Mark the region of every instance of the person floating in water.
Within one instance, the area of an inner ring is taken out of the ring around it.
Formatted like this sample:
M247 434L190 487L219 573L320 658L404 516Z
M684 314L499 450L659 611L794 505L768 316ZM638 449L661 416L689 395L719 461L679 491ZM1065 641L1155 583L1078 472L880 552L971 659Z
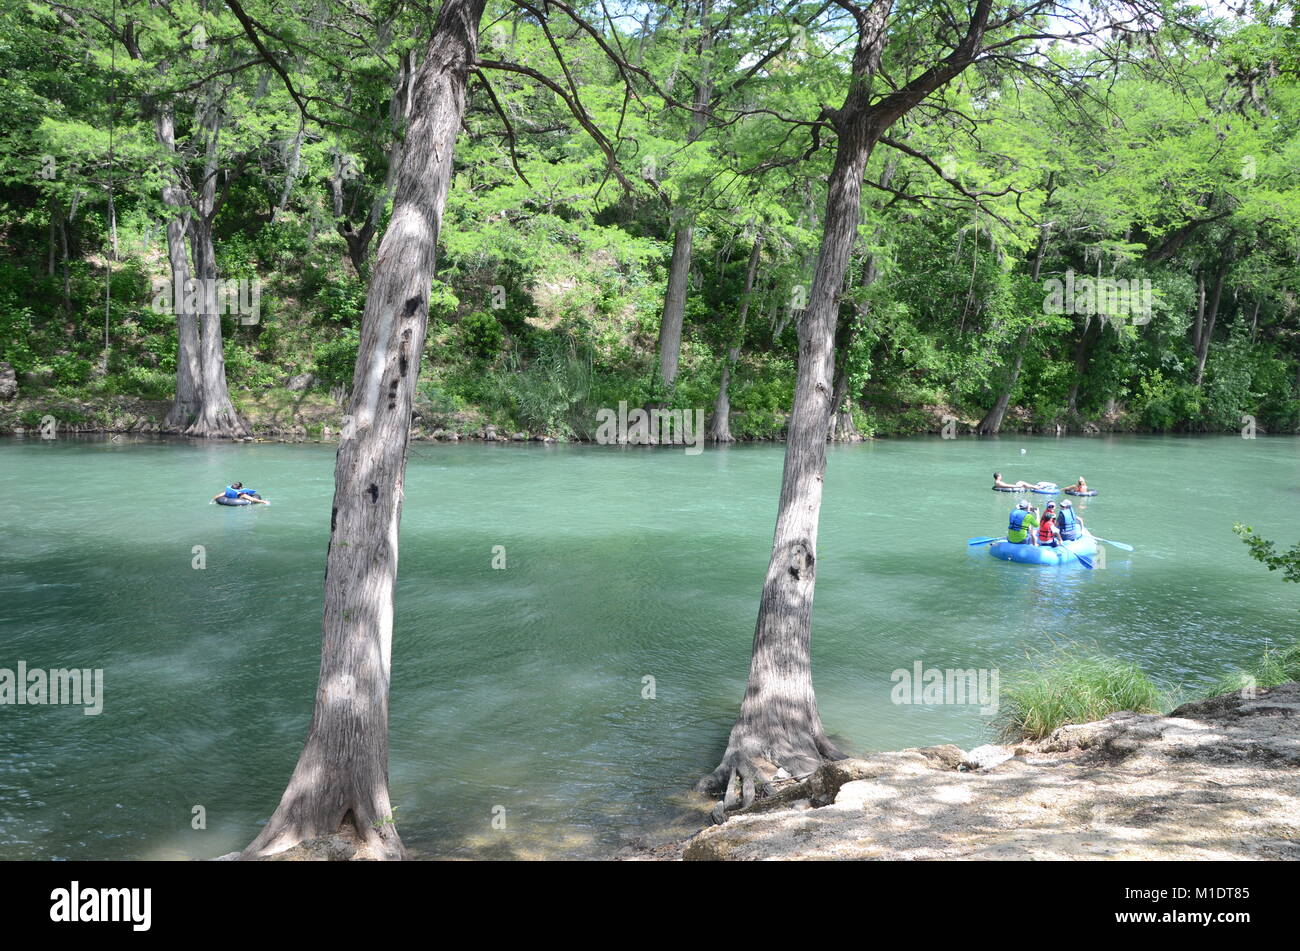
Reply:
M1039 523L1036 509L1024 501L1019 501L1010 514L1007 536L1008 542L1018 544L1037 544L1033 529L1038 529Z
M1042 547L1057 547L1060 542L1061 534L1056 524L1056 503L1052 501L1047 503L1042 519L1038 528L1038 544Z
M1002 480L1000 471L993 474L994 480L993 489L1015 489L1028 490L1048 488L1054 486L1054 483L1046 482L1030 483L1022 480L1014 483L1009 483Z
M226 487L224 491L215 495L211 501L215 501L222 498L234 500L244 499L252 503L270 504L268 500L261 499L254 490L244 488L242 482L236 482Z
M1063 491L1082 495L1086 495L1089 491L1087 484L1083 477L1079 475L1077 483L1067 486Z

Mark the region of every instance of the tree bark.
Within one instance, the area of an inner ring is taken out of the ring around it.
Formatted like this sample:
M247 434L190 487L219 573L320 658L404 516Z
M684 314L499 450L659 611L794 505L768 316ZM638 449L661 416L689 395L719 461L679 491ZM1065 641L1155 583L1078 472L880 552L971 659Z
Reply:
M442 215L451 178L453 151L464 112L467 76L476 55L478 28L486 0L447 0L441 8L415 83L414 106L396 186L392 219L381 242L366 301L349 415L337 452L330 543L327 556L320 678L309 737L278 807L259 837L242 854L247 857L283 851L302 841L340 833L356 842L360 858L402 858L405 853L393 819L388 786L388 717L394 589L398 555L398 536L413 396L427 329L429 298Z
M660 376L665 388L672 389L679 369L680 353L688 279L690 270L693 239L693 225L687 224L676 228L658 342Z
M672 390L679 369L680 353L688 281L692 261L693 223L685 216L676 228L662 315L658 348L659 354L660 377L666 389ZM697 141L707 126L707 112L711 95L710 62L708 58L712 43L712 31L709 22L712 0L703 0L700 16L701 22L701 73L695 88L692 125L686 140L688 145Z
M173 431L185 429L199 416L202 403L200 388L201 376L199 318L188 305L191 276L186 241L191 213L185 190L180 183L178 169L170 168L165 173L161 196L167 211L166 235L171 286L168 296L177 322L178 338L176 387L173 401L164 421L165 428ZM170 105L158 108L154 121L156 137L166 161L171 162L176 159L176 150L173 113Z
M755 239L747 267L740 306L738 325L734 343L724 360L718 393L716 397L707 437L712 442L725 443L734 442L729 426L730 405L729 396L729 386L732 367L738 362L745 326L752 296L753 286L764 242L764 233L760 230Z
M980 423L976 431L981 435L997 435L1004 420L1021 371L1024 353L1028 345L1032 328L1026 325L1016 343L1016 354L1011 371L1004 386L992 407Z
M247 435L247 428L234 409L229 393L225 370L221 306L217 291L218 274L212 232L219 205L216 188L219 168L219 142L221 127L221 114L218 102L210 100L204 113L206 152L201 185L193 191L195 208L189 222L190 240L195 277L199 282L200 311L198 317L200 336L199 358L201 369L199 380L199 407L192 422L184 431L186 435L207 438L233 438Z
M865 321L869 312L869 305L864 300L857 308L855 319L846 322L840 330L836 344L836 363L833 399L834 412L830 426L829 437L832 441L853 441L859 438L850 404L849 383L849 358L860 324ZM878 262L874 251L868 251L863 267L861 288L865 291L873 285L879 276ZM892 156L882 169L879 184L882 189L888 187L894 176L898 163ZM878 245L884 235L884 226L881 222L874 230L873 242Z
M1198 387L1202 385L1208 353L1220 305L1223 288L1229 265L1229 260L1227 254L1217 274L1211 302L1207 314L1203 329L1198 318L1198 330L1200 330L1196 354L1197 366L1194 384Z

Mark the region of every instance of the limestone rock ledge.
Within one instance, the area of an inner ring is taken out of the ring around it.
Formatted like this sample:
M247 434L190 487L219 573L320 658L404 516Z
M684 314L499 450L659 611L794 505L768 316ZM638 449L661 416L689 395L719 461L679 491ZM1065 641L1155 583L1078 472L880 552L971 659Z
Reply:
M1062 727L1042 741L965 752L950 746L878 754L825 765L810 777L694 836L684 844L684 860L894 859L1063 860L1300 859L1300 684L1288 683L1244 699L1235 693L1184 705L1165 716L1118 713L1094 723Z

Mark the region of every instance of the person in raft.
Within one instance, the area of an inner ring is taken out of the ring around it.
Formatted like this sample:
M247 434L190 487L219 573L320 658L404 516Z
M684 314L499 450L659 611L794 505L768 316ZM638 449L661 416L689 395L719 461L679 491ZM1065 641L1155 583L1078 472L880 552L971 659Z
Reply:
M1060 532L1056 522L1056 503L1052 501L1046 505L1037 533L1039 547L1057 547L1060 543Z
M994 481L993 489L1017 489L1032 490L1038 488L1045 488L1054 484L1047 482L1030 483L1022 480L1014 483L1009 483L1002 480L1000 472L993 473Z
M1072 541L1080 539L1083 533L1084 523L1074 510L1071 502L1067 499L1062 501L1059 514L1056 519L1061 539L1067 541Z
M1009 543L1024 544L1036 544L1034 530L1038 528L1039 523L1035 508L1025 501L1019 501L1010 514L1009 525L1007 532L1007 539Z
M219 498L238 499L242 498L254 503L269 504L269 502L256 496L255 490L247 489L243 487L242 482L234 482L223 491L214 496L211 501L215 502Z
M1089 490L1085 480L1081 475L1078 479L1077 483L1067 486L1064 491L1085 495Z

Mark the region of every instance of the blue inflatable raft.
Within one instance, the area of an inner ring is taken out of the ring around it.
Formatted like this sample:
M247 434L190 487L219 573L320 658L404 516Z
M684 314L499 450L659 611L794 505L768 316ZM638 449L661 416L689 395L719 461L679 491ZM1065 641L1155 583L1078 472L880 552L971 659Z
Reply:
M1077 540L1064 542L1058 547L1037 546L1000 541L992 543L989 547L989 553L995 558L1024 564L1043 565L1078 565L1079 561L1071 552L1088 556L1096 555L1098 546L1095 538L1085 529L1081 538Z

